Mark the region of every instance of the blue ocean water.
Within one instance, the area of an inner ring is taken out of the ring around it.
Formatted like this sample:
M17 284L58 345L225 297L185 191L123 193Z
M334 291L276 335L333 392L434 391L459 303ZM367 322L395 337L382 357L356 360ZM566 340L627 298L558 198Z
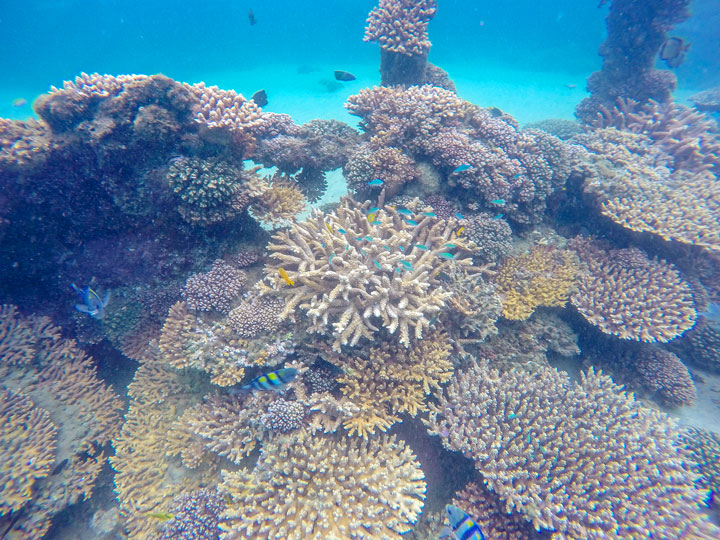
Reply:
M680 456L689 438L701 432L708 449L686 470L652 475L651 488L676 480L684 491L649 528L692 516L713 535L720 478L713 452L720 458L720 378L718 374L720 279L718 215L720 134L714 120L692 109L662 110L680 136L656 126L629 129L619 118L605 118L612 134L574 121L590 74L601 69L609 2L441 0L429 27L430 61L448 72L460 98L483 109L455 114L461 121L407 137L402 113L391 127L363 112L348 113L348 98L380 84L380 47L361 38L374 0L251 1L50 0L0 4L0 353L0 406L26 390L38 410L47 410L60 432L57 456L37 453L29 420L0 408L0 436L33 455L1 470L0 476L30 469L22 497L9 490L0 499L0 539L181 539L183 524L194 523L196 538L218 539L221 509L234 504L239 515L221 518L252 540L285 536L249 532L256 523L242 497L304 463L303 446L317 440L311 458L338 444L350 455L364 428L354 407L388 406L377 422L401 442L389 444L381 427L363 438L392 446L399 463L378 459L378 484L403 501L425 509L408 512L407 533L389 532L388 539L436 540L446 519L443 506L483 484L502 475L452 430L461 425L470 440L485 412L473 418L454 384L461 375L474 372L506 409L487 430L518 429L510 444L527 449L511 466L545 458L554 433L568 429L562 419L542 434L517 422L524 405L505 397L525 387L505 388L474 359L509 365L553 366L574 382L589 365L601 366L641 399L660 426L644 446ZM34 100L82 73L165 75L179 82L204 83L250 96L264 88L269 99L262 112L290 114L295 125L264 126L249 136L217 125L197 112L198 93L141 78L127 102L111 89L106 95L79 84L33 105ZM562 283L565 304L543 304L523 319L500 309L511 295L501 292L500 267L518 265L509 282L587 274L603 256L606 267L619 261L617 310L605 317L569 300L579 285ZM691 17L669 32L691 46L683 63L671 69L679 82L671 103L692 106L688 96L720 84L719 0L693 0ZM478 510L453 524L493 540L504 535L535 540L549 537L551 526L530 526L541 514L561 515L552 494L507 516L502 481L476 500ZM358 312L376 324L364 335L341 332L353 292L379 283L408 288L441 275L430 287L453 291L444 299L424 297L413 307L426 324L424 338L378 313L403 311L408 303L384 298ZM58 405L67 358L86 358L98 379L88 410ZM293 218L308 223L302 249L278 247L289 222L262 218L284 208L283 189L313 200ZM303 502L304 513L324 496L340 493L339 507L363 489L364 475L348 474L334 452L340 483ZM642 295L657 283L624 291L633 273L678 277L666 306ZM351 260L365 273L349 291L312 295ZM602 429L615 429L600 400L577 410L578 438L599 416ZM277 322L279 309L260 294L286 293L281 304L303 286L311 295L295 303L285 326ZM382 483L405 480L407 461L422 471L422 498ZM576 132L565 142L520 126L549 119ZM665 211L688 218L687 229L644 217ZM567 481L556 456L538 481ZM628 463L618 446L614 455L590 455L595 465ZM400 377L380 370L398 359L414 365ZM639 332L632 316L670 321ZM454 264L467 255L482 269L474 276ZM318 255L310 270L292 258L308 251ZM375 521L361 524L368 540L382 538ZM626 0L637 9L680 0ZM612 212L630 200L642 216ZM108 434L95 424L110 416L118 431ZM563 385L557 407L579 397ZM429 415L427 407L456 421L448 427ZM422 339L436 340L443 352L421 350ZM92 470L87 493L79 494L85 466ZM338 83L332 71L347 70L357 78ZM602 433L591 433L584 444L608 444ZM333 304L330 322L312 314ZM373 375L389 395L373 395ZM567 463L579 459L569 436ZM464 240L481 237L470 257ZM207 521L196 520L194 504L207 511ZM57 393L40 385L58 376ZM643 431L632 411L621 418ZM431 392L411 386L427 376ZM434 219L449 224L426 235ZM635 435L616 429L630 448ZM301 502L306 476L292 496ZM639 381L633 362L647 364ZM46 124L8 122L41 118ZM66 352L52 356L50 341ZM356 203L337 201L350 192ZM50 532L33 535L41 522ZM100 436L87 443L84 430ZM622 313L627 297L637 301Z

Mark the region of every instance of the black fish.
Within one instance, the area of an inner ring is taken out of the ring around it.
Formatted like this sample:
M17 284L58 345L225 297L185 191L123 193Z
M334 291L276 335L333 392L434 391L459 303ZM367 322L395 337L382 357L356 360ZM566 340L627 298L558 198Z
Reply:
M248 15L249 19L249 22L251 26L256 24L257 21L252 10L253 9L249 9Z
M356 79L356 77L352 74L348 72L339 70L335 70L334 75L336 80L346 82L351 81Z
M684 39L676 37L670 37L662 44L660 51L660 59L666 62L667 66L673 68L677 67L682 64L690 47L690 43L686 43Z
M262 107L268 104L268 101L266 91L263 89L254 93L251 98L258 106Z
M324 79L317 82L324 87L327 92L333 92L337 91L343 87L343 86L340 82L333 80Z

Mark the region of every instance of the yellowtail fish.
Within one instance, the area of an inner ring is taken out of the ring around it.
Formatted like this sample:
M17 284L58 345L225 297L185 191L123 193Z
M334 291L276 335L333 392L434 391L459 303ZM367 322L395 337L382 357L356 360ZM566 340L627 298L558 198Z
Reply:
M110 293L108 290L101 299L100 295L94 290L88 286L82 289L78 288L73 282L71 286L78 296L82 299L83 303L75 305L75 309L80 312L85 313L96 319L102 319L104 315L104 310L108 304L110 299Z
M298 370L294 368L283 368L260 376L252 380L247 384L240 387L240 390L270 390L279 391L285 388L285 386L294 380L298 374Z
M378 178L372 180L367 182L367 185L372 187L381 186L384 184L384 181Z
M148 517L160 520L161 521L166 521L174 518L174 515L169 513L148 513L147 516Z
M452 537L455 540L486 540L480 528L468 514L454 505L447 505L446 510L449 524L449 528L444 528L440 534L440 538Z
M368 214L367 218L370 223L372 223L375 219L375 214L373 213L369 214Z
M332 228L329 224L325 223L325 224L327 228L331 234L333 233L333 229Z
M460 237L460 236L465 229L465 227L463 226L458 229L455 234L456 234L456 237Z
M280 267L278 270L279 273L282 278L288 285L292 286L296 283L292 280L284 269L284 268Z

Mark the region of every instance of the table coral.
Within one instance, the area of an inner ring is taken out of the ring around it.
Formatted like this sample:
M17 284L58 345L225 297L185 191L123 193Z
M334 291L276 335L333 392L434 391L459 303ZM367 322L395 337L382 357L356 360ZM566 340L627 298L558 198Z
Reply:
M694 325L696 317L692 293L688 283L683 280L676 268L663 260L655 259L651 260L636 248L629 249L604 251L586 243L576 245L585 268L578 281L577 290L572 296L572 302L584 318L603 332L625 339L648 342L667 342L679 336Z
M281 317L289 317L298 307L307 314L311 331L332 334L337 351L343 345L356 345L361 337L374 339L380 324L391 335L398 333L398 341L408 347L412 338L421 339L432 318L444 307L448 294L437 277L444 267L457 264L471 266L472 260L461 257L468 251L461 239L454 238L455 223L442 221L422 213L426 210L420 206L408 211L414 219L400 214L396 208L385 206L373 213L374 219L368 217L370 203L359 204L346 197L337 210L327 214L317 211L305 222L294 224L289 230L276 233L268 247L271 261L265 267L267 278L266 293L286 297L286 305Z
M554 369L544 368L533 374L516 370L500 373L482 361L457 374L446 388L437 405L432 405L428 424L431 434L440 435L446 448L461 452L472 459L488 485L504 501L506 509L522 513L537 528L554 530L552 539L623 539L637 536L670 539L680 538L717 539L720 529L709 521L702 508L703 493L695 487L696 475L692 470L693 464L683 452L677 424L664 414L640 406L609 378L592 370L582 373L580 381L572 383L568 376Z
M189 308L200 311L208 311L215 310L226 313L230 310L231 304L241 293L247 280L247 274L221 259L217 259L209 272L201 274L197 273L192 275L187 279L183 293L186 302Z
M574 252L549 246L536 245L528 253L507 258L498 269L493 281L503 301L502 313L505 318L515 320L525 320L540 306L551 306L564 307L574 289L580 268Z
M253 538L283 538L289 540L319 540L329 538L340 540L401 539L422 511L425 489L424 475L414 454L403 442L388 436L366 440L337 436L315 435L304 437L289 445L269 444L264 447L254 471L224 472L219 491L229 497L230 501L220 524L222 540Z
M359 406L360 411L343 422L350 435L356 434L367 438L377 430L385 431L400 419L399 415L406 414L413 416L426 409L425 398L448 380L453 372L450 357L452 347L446 333L433 332L406 350L402 347L387 344L370 348L366 356L357 352L341 358L342 375L338 379L343 393L352 402Z
M3 487L0 496L0 516L19 510L32 498L32 488L35 481L48 475L51 471L51 467L56 460L57 428L52 422L47 412L39 408L26 396L4 390L0 392L0 445L3 449L2 468L0 474L0 483Z

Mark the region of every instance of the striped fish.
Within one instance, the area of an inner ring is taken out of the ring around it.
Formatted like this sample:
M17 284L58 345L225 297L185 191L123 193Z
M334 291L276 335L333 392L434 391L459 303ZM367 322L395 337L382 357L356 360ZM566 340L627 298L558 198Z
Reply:
M268 390L281 391L288 384L295 379L298 373L298 370L294 368L283 368L260 376L254 379L247 384L240 387L241 390Z
M454 505L447 505L446 510L450 527L450 535L456 540L486 540L480 528L466 512Z

